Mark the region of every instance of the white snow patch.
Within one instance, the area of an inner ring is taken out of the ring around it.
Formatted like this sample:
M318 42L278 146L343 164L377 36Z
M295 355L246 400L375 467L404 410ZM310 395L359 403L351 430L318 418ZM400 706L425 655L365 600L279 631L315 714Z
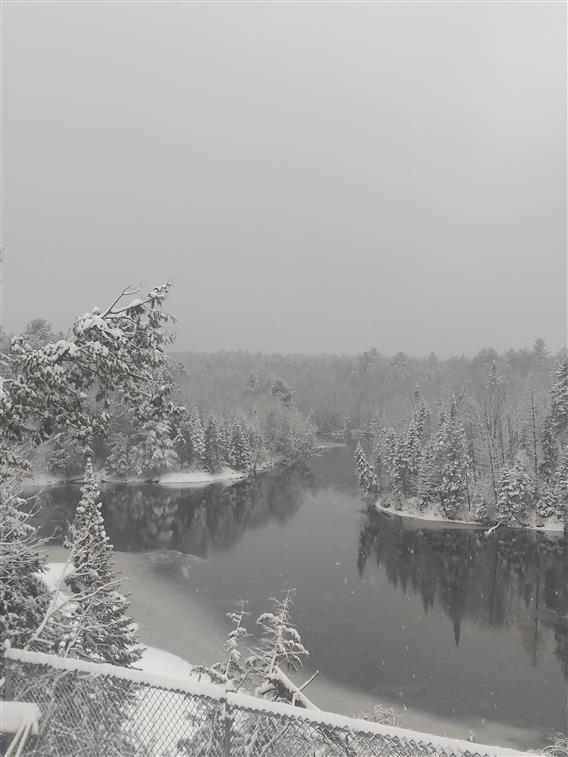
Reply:
M384 507L377 502L373 505L376 511L397 516L403 518L414 520L420 520L428 523L437 524L463 526L470 528L488 528L487 524L481 524L476 521L470 521L457 519L451 520L444 517L444 515L431 509L421 511L411 506L411 505L403 510L397 510L392 507ZM552 532L563 532L563 524L556 521L548 521L541 526L534 525L520 526L517 525L513 526L501 525L500 528L510 528L518 530L530 530Z
M26 702L0 701L0 733L5 734L16 734L22 727L29 726L33 735L37 735L39 731L39 721L41 714L38 705Z
M180 471L168 473L159 478L157 484L165 486L187 486L208 484L217 482L237 480L243 479L247 477L247 472L237 471L228 467L224 467L217 472L212 474L202 470Z
M150 674L185 679L192 674L193 666L184 659L176 655L155 647L149 646L145 646L142 659L135 664L135 668Z
M385 507L375 502L374 507L378 512L382 512L400 517L405 518L439 524L457 525L480 528L485 526L475 521L457 520L451 520L446 518L441 514L431 510L421 511L415 509L401 510L397 510L391 507Z
M73 572L74 567L71 563L55 562L47 564L45 570L41 575L42 578L47 585L50 591L54 591L56 590L61 578L66 576ZM63 580L60 584L63 585Z

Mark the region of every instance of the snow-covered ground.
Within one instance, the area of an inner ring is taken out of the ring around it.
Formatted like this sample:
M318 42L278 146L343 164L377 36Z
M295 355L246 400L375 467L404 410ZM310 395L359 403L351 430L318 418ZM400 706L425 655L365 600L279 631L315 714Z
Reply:
M167 677L187 679L191 674L193 667L189 662L179 656L156 647L144 645L145 647L142 659L136 663L133 667L148 673Z
M144 650L142 658L134 667L149 673L176 678L187 678L191 673L193 666L180 656L153 646L144 645ZM41 574L50 591L54 592L59 588L58 597L53 598L54 602L64 602L70 596L62 590L64 577L73 571L73 566L65 562L51 562L46 565L46 570Z
M251 475L253 471L238 471L228 467L224 467L212 474L203 470L195 469L188 471L174 471L152 479L146 479L134 476L128 476L124 478L118 478L102 469L95 474L100 484L124 484L139 485L150 482L163 486L179 488L191 486L205 486L215 483L228 483L244 479ZM49 474L35 473L23 481L23 489L33 489L61 485L69 482L63 478ZM275 462L268 462L256 467L256 473L274 468ZM81 483L80 478L72 479L73 483Z
M488 526L472 520L471 521L458 519L452 520L445 518L443 514L430 508L422 511L410 503L405 506L403 510L397 510L391 507L386 507L382 505L377 501L373 506L377 512L381 512L403 518L407 518L413 520L419 520L431 524L438 525L474 528L489 528ZM563 524L557 521L550 520L540 526L530 524L526 526L500 526L503 528L514 528L518 530L531 530L547 532L562 532L563 528Z

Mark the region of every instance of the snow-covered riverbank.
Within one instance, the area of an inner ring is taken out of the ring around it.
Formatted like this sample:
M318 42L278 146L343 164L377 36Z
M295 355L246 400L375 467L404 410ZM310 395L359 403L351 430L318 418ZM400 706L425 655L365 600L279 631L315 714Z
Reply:
M148 479L132 476L121 478L114 477L103 469L96 474L97 481L102 485L106 484L115 485L142 485L150 483L156 485L179 488L201 486L206 486L216 483L229 483L239 481L258 473L272 469L277 463L272 462L257 466L256 470L239 471L229 467L224 467L214 473L198 469L186 471L173 471L158 477ZM24 479L23 484L23 489L38 489L69 484L82 484L82 479L78 478L70 480L48 474L38 473Z
M423 522L433 527L438 526L464 528L484 529L488 530L491 526L471 520L471 521L458 519L452 520L447 518L442 514L431 509L421 511L414 507L410 506L406 509L402 510L397 510L391 507L386 507L376 502L371 506L375 511L398 517ZM499 525L499 528L509 528L517 530L533 530L539 532L551 532L559 533L563 531L563 524L557 521L550 520L542 525L512 526Z

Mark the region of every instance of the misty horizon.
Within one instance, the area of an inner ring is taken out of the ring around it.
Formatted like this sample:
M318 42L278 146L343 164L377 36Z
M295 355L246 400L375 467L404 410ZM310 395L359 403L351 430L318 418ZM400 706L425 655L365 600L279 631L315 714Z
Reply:
M315 354L358 354L373 345L383 354L473 355L487 345L501 352L528 346L541 335L554 353L566 346L566 6L554 3L184 4L5 3L3 10L3 325L7 332L20 332L31 318L43 317L64 331L88 306L108 304L125 285L143 280L149 288L171 278L176 284L167 308L178 316L176 349L203 351L235 350Z

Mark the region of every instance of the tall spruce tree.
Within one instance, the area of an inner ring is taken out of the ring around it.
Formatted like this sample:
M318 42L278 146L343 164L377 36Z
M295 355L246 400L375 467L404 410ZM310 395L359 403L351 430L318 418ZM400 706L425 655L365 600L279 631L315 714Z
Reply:
M41 622L47 610L50 599L47 586L41 577L45 564L45 559L38 551L39 544L30 512L24 508L25 500L15 496L8 486L0 486L0 646L8 639L14 646L21 647L25 645Z
M77 508L75 519L69 530L67 544L72 556L73 570L65 580L66 585L78 599L66 613L62 626L64 632L58 642L59 651L74 657L124 666L130 666L141 658L142 650L139 645L133 621L126 613L129 604L125 596L118 592L119 582L112 560L112 546L105 530L99 494L91 460L87 461L85 473L85 483L81 490L81 499Z
M518 460L511 466L505 466L502 471L496 507L498 517L505 524L511 524L526 525L530 506L534 498L534 482L528 472Z
M252 457L252 453L249 436L243 424L237 420L233 424L231 432L231 437L229 449L229 458L231 466L238 470L244 471L250 468Z
M205 468L208 472L213 473L217 472L221 467L223 460L221 445L219 441L217 423L214 417L210 417L205 434Z
M189 432L191 447L191 462L195 467L204 469L206 460L205 436L198 407L193 407L189 421Z
M354 457L355 465L358 476L359 487L365 496L377 496L379 492L379 485L378 480L370 464L367 459L359 440L355 448Z

